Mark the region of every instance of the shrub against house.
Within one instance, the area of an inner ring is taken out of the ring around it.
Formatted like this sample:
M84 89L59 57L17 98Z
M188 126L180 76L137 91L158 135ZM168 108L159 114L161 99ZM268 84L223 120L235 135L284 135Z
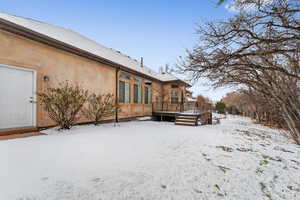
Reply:
M50 118L62 129L69 129L79 120L81 112L96 125L98 125L103 117L108 117L114 115L117 109L119 110L118 106L115 104L115 100L114 95L110 94L97 94L95 93L89 94L89 91L84 89L79 86L73 86L67 82L63 82L57 87L52 87L48 88L45 92L39 93L40 99L44 109L47 113Z
M107 94L98 94L94 93L89 96L86 107L83 107L83 111L82 111L86 117L87 118L94 122L95 125L99 125L102 119L105 117L113 116L116 112L117 111L121 111L120 107L115 103L116 101L114 95L109 93Z

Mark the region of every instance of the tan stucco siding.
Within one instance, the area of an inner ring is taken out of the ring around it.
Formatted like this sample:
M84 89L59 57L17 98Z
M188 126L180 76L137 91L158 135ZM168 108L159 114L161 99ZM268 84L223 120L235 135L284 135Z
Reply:
M8 65L36 70L37 74L37 93L42 91L48 86L56 86L60 83L67 80L71 83L78 84L92 92L103 93L111 93L115 95L115 90L116 86L115 82L116 78L115 68L72 54L59 49L12 34L0 30L0 42L1 46L0 51L0 63ZM49 119L39 104L37 107L37 127L47 126L54 125ZM44 82L44 76L49 76L49 82ZM84 122L88 120L82 118L80 122Z
M116 79L116 68L65 51L57 48L10 33L0 30L0 42L1 46L0 51L0 64L36 70L37 74L37 93L44 91L49 86L58 86L58 84L67 81L73 84L77 84L90 91L90 92L101 93L113 93L116 97ZM152 102L161 103L162 101L171 103L171 99L170 95L172 90L171 85L174 82L162 84L160 81L151 80L152 84L150 85L145 84L145 78L143 78L142 87L142 104L134 104L134 85L136 80L133 78L130 81L130 103L120 103L121 111L118 115L118 119L144 116L148 116L152 115L152 104L145 104L145 87L150 87L152 90ZM49 118L38 101L36 115L38 127L42 127L55 125ZM185 96L185 84L180 84L179 88L177 88L179 95L183 94ZM90 122L82 116L79 122ZM49 77L49 81L44 80L45 76ZM114 119L116 116L113 116L106 119ZM178 105L170 105L174 107L174 111ZM134 74L129 74L133 77L137 75ZM181 101L181 97L179 97L179 101ZM178 83L176 80L174 83Z
M172 90L176 90L178 93L179 97L179 101L181 101L181 96L185 97L186 86L182 84L179 84L175 82L176 83L167 83L163 84L163 86L164 102L168 102L171 103L171 92ZM179 87L177 88L172 88L172 84L178 84Z
M136 75L130 73L126 73L132 76L130 80L119 78L119 80L127 82L130 84L130 103L119 103L121 110L119 114L119 118L139 117L142 116L151 116L152 114L152 104L145 104L145 87L148 87L152 89L152 102L156 102L155 101L159 96L161 91L162 85L161 83L154 81L153 80L151 86L145 84L145 79L141 79L144 80L140 83L135 82L134 78ZM134 84L138 84L141 85L142 89L142 103L134 103Z
M180 106L182 98L182 95L185 99L185 96L186 86L175 81L175 82L164 83L162 87L163 87L163 91L162 93L163 95L164 109L168 108L167 109L167 110L172 111L178 111L180 110ZM174 90L178 92L178 104L172 104L171 101L171 91ZM172 84L177 84L178 86L178 88L172 88Z
M153 82L152 88L154 89L152 89L153 93L153 97L152 101L155 102L161 102L162 100L163 87L161 83Z

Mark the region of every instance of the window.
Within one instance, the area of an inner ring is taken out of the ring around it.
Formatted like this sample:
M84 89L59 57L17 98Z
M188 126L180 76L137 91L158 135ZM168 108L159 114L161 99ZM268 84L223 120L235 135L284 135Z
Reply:
M141 104L142 102L142 86L140 85L134 84L134 103L138 103Z
M177 88L180 87L176 84L173 84L172 83L171 88Z
M119 102L122 103L130 103L130 84L128 82L120 81L119 82Z
M140 83L144 80L142 78L135 76L134 80L139 83Z
M152 92L151 88L147 87L145 87L145 104L151 104L152 102Z
M129 80L131 79L131 76L127 73L123 72L120 72L119 75L120 78L123 78Z
M152 81L149 80L145 80L145 84L151 86L152 85Z
M178 104L179 99L178 92L176 90L172 90L171 93L171 103L174 104Z

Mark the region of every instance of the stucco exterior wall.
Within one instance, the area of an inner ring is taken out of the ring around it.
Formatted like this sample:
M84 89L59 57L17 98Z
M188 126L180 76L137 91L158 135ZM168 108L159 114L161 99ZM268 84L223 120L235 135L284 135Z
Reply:
M180 105L182 98L182 94L184 98L182 99L185 99L186 86L183 84L175 81L173 82L164 83L162 87L163 87L163 93L162 91L163 96L164 108L162 108L171 111L180 111ZM178 100L179 104L171 104L171 91L174 90L178 92ZM177 84L178 86L178 88L172 88L172 84Z
M134 117L147 116L151 116L152 114L152 104L145 104L145 100L144 96L145 92L145 87L148 87L152 89L152 102L155 102L157 98L158 99L161 92L162 86L162 84L158 82L154 81L153 80L151 86L145 84L145 78L144 80L143 78L141 83L137 83L134 79L135 75L128 73L131 77L131 80L127 80L120 78L118 79L129 83L130 83L130 103L119 103L120 109L121 107L121 112L119 113L119 117L122 118ZM134 103L134 84L138 84L141 85L142 89L142 103Z
M44 91L49 86L53 87L65 81L67 81L72 84L77 84L91 92L100 93L113 93L116 97L116 79L116 68L70 53L30 39L0 30L0 42L1 46L0 51L0 64L2 64L29 69L34 69L37 73L37 78L36 83L38 93ZM167 83L163 84L158 81L151 81L152 85L146 85L144 78L142 84L142 95L143 99L141 104L135 104L133 100L134 96L134 86L135 80L131 78L130 82L131 88L130 103L120 103L121 111L118 115L118 119L153 115L152 114L152 104L145 104L144 93L146 87L152 88L152 102L159 102L166 101L171 103L170 92L174 89L170 87L172 83ZM38 101L36 115L38 127L43 127L55 125L53 121L47 115ZM177 89L180 96L185 91L185 87L182 83ZM89 122L89 120L81 116L80 123ZM112 116L105 119L114 119L116 116ZM45 76L49 78L49 80L45 81ZM129 74L134 78L135 74ZM178 100L181 101L181 96Z
M186 90L186 86L183 84L178 83L174 82L171 82L163 84L163 90L164 102L168 102L171 103L171 92L172 90L176 90L178 92L179 98L179 102L181 102L181 96L185 97ZM172 84L176 84L180 87L176 88L172 88Z
M73 84L78 84L92 92L111 93L115 95L115 79L116 73L114 68L58 49L49 46L41 43L37 42L6 32L0 31L0 42L1 46L0 51L0 63L8 65L36 70L37 74L37 92L43 92L47 86L56 86L60 83L67 80ZM49 118L38 102L37 107L37 126L41 127L55 125ZM49 76L49 81L44 81L44 76ZM86 122L89 120L82 118L79 122Z

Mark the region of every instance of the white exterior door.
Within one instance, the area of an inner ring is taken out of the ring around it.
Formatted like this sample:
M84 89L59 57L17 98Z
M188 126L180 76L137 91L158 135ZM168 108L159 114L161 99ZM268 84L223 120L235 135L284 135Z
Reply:
M35 112L36 108L35 97L36 72L34 70L30 70L14 67L3 65L0 64L0 129L15 128L35 126Z

